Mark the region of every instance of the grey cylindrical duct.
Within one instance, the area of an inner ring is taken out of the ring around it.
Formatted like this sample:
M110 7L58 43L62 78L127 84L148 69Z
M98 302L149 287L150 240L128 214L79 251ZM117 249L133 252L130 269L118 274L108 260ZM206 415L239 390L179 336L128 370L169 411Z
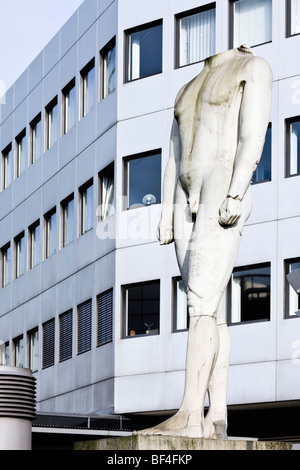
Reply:
M32 375L31 370L27 369L5 366L0 366L0 450L30 450L32 446L32 421L35 417L36 403L36 380Z

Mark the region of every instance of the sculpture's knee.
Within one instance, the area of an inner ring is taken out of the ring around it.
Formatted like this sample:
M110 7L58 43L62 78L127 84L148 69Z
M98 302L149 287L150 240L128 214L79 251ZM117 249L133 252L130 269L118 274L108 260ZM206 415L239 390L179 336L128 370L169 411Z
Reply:
M188 306L189 316L192 317L207 316L216 318L217 314L217 304L214 300L206 299L204 296L200 297L190 290L188 292Z

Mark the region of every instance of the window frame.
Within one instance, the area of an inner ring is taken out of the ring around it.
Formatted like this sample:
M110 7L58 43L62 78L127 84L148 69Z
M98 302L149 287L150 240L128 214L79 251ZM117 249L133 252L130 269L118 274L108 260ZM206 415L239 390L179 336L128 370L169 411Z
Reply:
M267 130L266 137L267 139L267 134L270 130L271 135L270 136L270 140L271 140L270 144L271 150L270 148L271 153L270 158L270 169L271 175L270 179L266 179L258 181L251 181L251 184L254 186L258 184L260 184L270 182L272 181L272 144L273 132L272 123L269 123ZM263 150L262 155L259 163L253 175L253 177L256 173L258 168L262 161L262 160L264 149Z
M104 168L98 173L98 182L99 186L98 195L98 208L99 208L97 212L98 216L98 221L104 221L114 213L115 205L115 174L114 161ZM113 204L109 204L111 211L105 211L104 190L104 178L112 179L113 195L113 201L112 199Z
M88 299L77 306L77 356L85 353L91 351L92 347L92 311L93 307L92 303L92 299Z
M241 0L230 0L229 5L229 40L230 48L239 47L241 44L234 46L234 3ZM271 23L272 35L272 36L271 40L260 43L254 44L248 44L250 48L261 46L267 44L269 44L273 42L273 20ZM272 9L273 7L273 0L269 0L272 2Z
M117 54L116 41L116 35L99 51L100 59L100 102L115 91L117 86L117 74L116 69L117 61L116 52ZM115 49L115 74L114 87L109 93L107 85L108 81L106 76L107 74L107 67L106 63L108 54Z
M54 207L44 215L44 258L45 260L56 254L57 250L57 214L56 207ZM56 219L55 222L55 250L53 250L51 242L52 240L52 235L53 231L52 224L52 217L54 214Z
M22 173L26 170L28 157L27 159L27 141L26 128L24 128L18 135L15 140L15 179L16 179L21 176ZM25 141L25 146L24 143L24 139Z
M59 362L63 362L67 360L72 359L73 355L73 309L70 309L59 315Z
M74 193L72 193L60 203L61 211L61 225L60 230L61 236L60 245L62 249L74 241L75 237L75 208ZM73 213L72 215L73 219L71 223L72 238L69 240L70 225L69 204L73 202Z
M40 251L41 243L41 232L40 219L38 219L38 220L29 226L28 230L29 234L28 239L28 266L29 270L33 269L35 267L39 264L40 264L41 256L41 249ZM36 230L38 226L39 228L39 232L38 251L36 250L37 246L36 241ZM38 252L38 261L36 261L36 255ZM34 252L35 254L35 262L33 262L34 260ZM34 233L34 238L33 236Z
M93 229L94 225L94 182L92 178L89 180L79 188L79 208L78 206L79 214L79 225L78 230L79 236L81 236ZM87 191L91 186L92 188L92 222L91 226L87 225L88 219L87 215L89 214L87 210L88 204Z
M62 89L61 112L61 136L66 135L76 124L76 79L75 77ZM70 125L70 112L71 107L70 106L70 92L74 89L74 113L73 117L74 123Z
M291 290L294 292L293 288L290 285L288 281L286 276L291 272L290 268L291 264L295 264L298 263L300 264L300 257L296 258L286 259L284 261L284 319L290 319L299 318L296 314L291 316L290 311L290 294ZM299 311L300 309L300 294L296 294L296 291L294 295L298 295L298 301Z
M271 262L265 262L263 263L254 264L252 265L238 266L234 268L230 279L228 284L226 297L227 323L230 326L234 326L245 325L255 323L260 323L267 322L271 321L271 312L272 304L271 306L272 298L271 300L272 288L271 284L272 280L271 266ZM269 268L270 270L270 310L268 319L257 319L234 322L232 320L232 277L235 271L246 271L248 270L251 274L251 270Z
M40 112L30 123L29 127L30 129L29 144L30 148L29 153L29 161L30 165L34 164L41 157L43 153L43 144L42 121L42 116ZM40 145L38 145L38 136L39 134L41 140ZM37 126L40 125L40 129L38 134L37 130ZM40 156L38 151L40 146Z
M51 318L51 319L43 323L42 326L42 369L46 369L55 365L55 349L56 351L55 344L55 318Z
M97 347L100 347L106 344L113 342L113 323L114 301L114 293L113 288L111 288L97 295Z
M15 367L24 368L25 366L25 359L24 338L22 334L13 339L13 357L14 365Z
M58 133L59 125L58 120L59 116L58 111L58 96L55 96L48 104L45 108L45 151L49 150L57 143L58 139ZM53 112L56 107L56 116L57 122L54 130L53 123L56 121L53 121Z
M12 182L13 176L13 164L12 143L10 143L3 149L2 154L2 191L3 191L9 187Z
M24 275L26 271L26 258L25 237L25 233L24 231L14 238L15 258L15 279L17 279Z
M186 316L187 314L186 320L186 324L187 324L186 328L178 328L177 325L178 320L177 315L177 286L180 281L183 282L182 278L181 276L177 276L172 278L172 314L173 312L172 319L172 332L175 333L188 331L189 327L189 317L188 304L186 304L187 309Z
M122 311L123 309L122 317L123 321L122 322L122 339L137 337L136 338L142 337L159 336L161 332L161 305L160 307L161 299L161 279L154 279L154 280L132 283L121 286L122 302ZM147 333L135 334L137 333L131 334L128 330L128 297L127 293L130 288L134 288L142 286L150 285L152 284L158 284L159 288L159 300L158 323L158 331L154 333Z
M180 69L187 66L203 62L206 58L206 57L202 59L195 62L187 63L189 64L180 65L180 20L200 13L214 9L216 13L216 2L212 2L195 8L178 13L175 16L175 39L174 62L174 69ZM210 55L213 55L217 52L215 52Z
M290 118L285 119L285 178L295 177L300 175L300 167L298 173L295 173L291 174L291 126L298 121L300 126L300 114L299 116L295 116ZM299 156L299 162L300 160L300 154Z
M35 328L27 332L27 347L28 365L32 372L36 372L39 368L39 331L38 327Z
M96 97L95 94L96 92L95 87L96 81L96 77L95 56L80 70L80 119L82 119L87 116L87 115L95 106ZM89 79L89 73L93 70L94 72L93 86L92 93L93 99L90 105L89 98L89 90L91 90L88 83Z
M11 280L12 270L12 251L10 241L1 248L1 287L3 288L10 284ZM7 253L9 249L10 253L10 258L8 261L7 257Z
M286 0L286 38L288 38L300 35L300 31L297 33L292 33L292 0Z
M125 35L124 44L125 49L124 56L124 83L129 83L149 77L161 74L163 71L163 18L154 21L133 27L128 29L124 31L124 37ZM142 77L130 78L130 63L131 65L130 59L131 55L130 48L130 37L132 34L140 32L147 29L153 28L161 25L162 32L161 51L162 56L161 71L159 72L152 73L148 75Z

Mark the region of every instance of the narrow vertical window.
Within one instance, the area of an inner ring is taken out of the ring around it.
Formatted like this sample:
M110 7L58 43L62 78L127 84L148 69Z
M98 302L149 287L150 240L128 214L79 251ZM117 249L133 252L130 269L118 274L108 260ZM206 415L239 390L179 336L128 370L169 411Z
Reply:
M62 231L62 247L64 247L70 243L74 240L74 195L71 195L61 203L62 217L61 229Z
M28 332L28 352L29 364L29 368L34 372L38 370L39 362L38 363L39 355L39 341L38 328L35 328L35 329Z
M210 56L214 55L216 51L216 11L215 4L211 4L198 10L181 14L176 17L177 33L177 67L183 66L201 61Z
M89 300L78 306L78 341L77 345L78 349L78 354L80 354L89 351L91 348L91 339L92 317L92 300Z
M49 367L53 366L55 361L55 319L53 318L43 324L43 348L42 365L43 369Z
M15 274L16 278L18 278L24 274L25 270L25 236L24 232L15 238Z
M10 243L6 245L1 249L2 259L2 287L6 286L10 283L11 279L11 248Z
M252 184L264 182L271 181L272 173L271 169L272 163L272 127L270 123L267 131L266 136L264 147L260 161L254 174L252 178Z
M287 176L292 176L300 174L300 118L296 118L294 119L290 119L286 121L286 154L287 162L286 160L287 172L286 170Z
M15 367L18 367L23 368L24 366L24 345L23 336L19 336L19 337L14 339L13 341L14 345L15 358Z
M113 340L113 289L109 289L109 290L97 296L97 309L98 319L97 342L97 346L101 346Z
M298 34L300 34L300 0L287 0L287 8L288 14L287 12L288 20L288 29L287 34L288 36L292 36Z
M46 127L45 131L46 145L46 150L48 150L57 142L58 134L58 104L57 97L56 97L47 105L46 110L46 116L45 123Z
M93 228L93 180L91 180L80 188L79 192L80 202L80 235L84 234L88 231Z
M116 42L114 37L100 52L101 62L101 85L100 83L101 91L101 99L103 99L108 95L114 91L116 87Z
M126 32L127 44L127 74L126 81L130 81L143 78L149 76L163 72L162 71L162 21L159 21L150 25L146 25Z
M60 362L67 360L72 358L72 352L73 330L73 312L74 311L70 310L60 315L59 320L59 358Z
M42 154L42 130L41 113L39 113L39 114L30 124L30 164L33 164L36 160L40 158Z
M233 2L232 32L233 42L233 47L237 47L243 44L247 44L250 46L254 46L272 41L272 0L238 0Z
M112 164L106 168L99 173L99 185L100 183L99 192L99 196L100 218L102 221L114 213L114 165Z
M10 143L2 153L2 189L4 190L11 184L12 178L12 146Z
M62 124L63 128L62 130L62 134L66 134L71 128L75 126L76 118L76 97L75 78L62 90Z
M15 177L18 178L25 169L26 168L27 152L26 130L25 128L18 136L16 139L16 150L15 171Z
M80 102L81 108L81 118L85 117L88 113L95 105L95 61L96 60L92 59L81 72L81 104Z
M174 320L174 326L173 330L176 331L187 330L189 323L188 309L187 298L187 294L185 286L183 280L180 278L173 278L173 284Z
M40 222L38 221L29 227L29 269L31 269L38 265L40 261Z
M288 318L292 317L299 316L300 312L300 296L286 278L285 283L285 317ZM285 274L288 275L295 271L300 269L300 259L295 259L293 260L285 261Z
M54 207L54 209L45 215L45 255L46 259L56 253L56 242L57 238L56 229L56 210Z

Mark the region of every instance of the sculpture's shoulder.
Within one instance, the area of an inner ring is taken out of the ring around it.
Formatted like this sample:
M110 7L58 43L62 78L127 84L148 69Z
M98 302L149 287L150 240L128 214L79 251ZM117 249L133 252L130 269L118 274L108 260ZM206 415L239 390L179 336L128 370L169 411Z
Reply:
M182 87L177 94L175 100L174 109L175 107L175 116L177 117L187 108L188 108L194 104L200 90L202 81L202 72L195 77L183 86Z
M271 67L265 59L261 57L253 55L245 60L245 64L243 68L243 73L245 81L253 80L257 82L260 81L266 83L272 83L273 79L273 75Z

